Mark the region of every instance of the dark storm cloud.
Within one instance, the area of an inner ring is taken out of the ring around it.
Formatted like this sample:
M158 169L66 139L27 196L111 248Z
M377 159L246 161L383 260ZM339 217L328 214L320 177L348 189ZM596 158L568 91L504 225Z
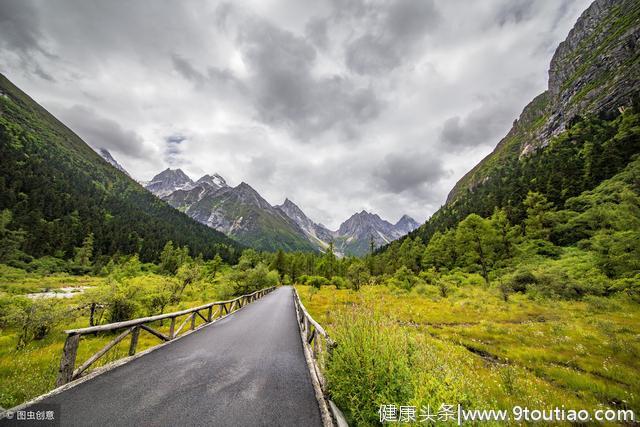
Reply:
M506 134L517 115L516 111L521 110L523 106L513 101L519 99L522 93L531 92L531 86L528 78L511 82L500 91L483 95L476 100L479 105L463 117L457 115L447 118L443 123L440 135L440 140L448 150L459 151L483 145L494 145Z
M415 46L438 22L439 14L433 2L428 0L400 0L369 9L365 14L366 29L364 33L347 44L345 48L345 63L353 71L359 74L380 74L392 70L401 65L413 53ZM359 13L362 9L356 9Z
M431 157L428 153L421 153L412 152L408 153L387 155L374 173L380 184L383 189L394 193L413 192L422 193L426 187L431 187L443 178L446 177L449 172L444 169L441 159L435 157Z
M34 74L44 80L54 82L55 80L50 74L45 71L38 61L38 57L42 56L50 58L55 57L43 45L43 36L40 26L40 18L38 10L34 8L30 1L0 0L0 51L10 51L17 55L22 66L26 72Z
M42 36L40 28L40 21L38 12L28 0L21 1L9 0L0 0L0 44L9 49L20 52L24 54L29 54L33 51L43 51L40 42Z
M334 128L351 138L358 134L358 126L377 117L380 111L382 102L370 87L359 87L348 76L335 74L327 76L317 77L312 73L317 54L315 49L306 39L262 21L257 21L245 27L238 39L251 75L248 83L258 114L258 118L268 124L283 125L302 141L307 141L312 137Z
M125 130L115 121L101 116L92 109L82 105L75 105L70 108L57 110L56 115L86 142L96 149L103 148L121 153L134 158L144 158L151 154L146 150L141 137L131 130Z

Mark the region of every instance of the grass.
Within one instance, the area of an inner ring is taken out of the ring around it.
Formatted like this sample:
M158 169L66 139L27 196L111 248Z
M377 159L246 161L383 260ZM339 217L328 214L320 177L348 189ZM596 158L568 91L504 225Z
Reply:
M521 294L512 295L508 302L504 302L496 289L484 286L451 284L452 292L443 299L435 286L419 285L410 292L384 286L365 286L358 292L325 287L315 293L305 286L297 286L303 302L309 311L339 343L335 355L326 368L330 389L335 400L355 425L377 424L379 405L390 403L437 408L442 404L458 404L475 409L510 409L515 405L538 409L561 407L592 410L600 408L629 409L640 415L640 309L637 304L622 297L609 298L591 297L581 301L571 301L536 298ZM389 387L380 387L375 378L389 371L387 364L373 366L366 361L379 359L380 350L375 344L382 335L388 341L400 342L384 360L402 361L411 373L409 391L399 393L398 383L408 383L405 377L385 380ZM361 389L377 390L364 402L360 401ZM352 370L344 369L345 358L353 365ZM363 336L350 339L353 334Z
M64 330L89 326L88 313L84 312L78 316L72 316L57 323L51 332L43 339L29 342L24 348L16 349L18 331L7 327L0 329L0 407L8 408L13 407L51 390L55 387L60 359L65 338ZM102 277L84 276L71 276L63 274L41 275L0 265L0 296L13 296L71 286L88 286L96 288L107 285L107 279ZM176 311L228 298L228 281L225 275L230 271L226 270L212 282L199 282L186 288L180 303L166 307L165 312ZM114 338L120 331L94 336L83 336L80 343L76 363L76 368ZM139 293L152 289L168 278L154 274L144 274L127 279L127 286L131 289L137 288ZM127 356L129 347L130 339L126 338L88 369L94 369ZM144 331L140 332L137 353L162 343L159 339ZM83 303L83 294L59 301L70 309ZM159 331L168 334L170 322L166 321L161 325L157 322L150 326ZM201 318L196 317L196 327L204 323ZM139 311L136 316L155 314ZM177 319L178 326L186 316ZM183 331L188 330L188 324Z

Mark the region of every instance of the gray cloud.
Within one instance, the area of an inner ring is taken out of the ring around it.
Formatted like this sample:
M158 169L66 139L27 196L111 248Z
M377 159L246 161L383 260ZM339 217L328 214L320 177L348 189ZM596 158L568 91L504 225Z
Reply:
M264 21L258 20L246 26L239 38L244 57L251 71L249 84L259 119L269 124L283 125L302 141L307 141L313 136L333 128L340 130L348 137L353 138L358 134L358 126L377 117L383 104L370 87L358 87L350 77L336 74L317 78L312 72L317 56L315 48L304 38L273 26Z
M181 167L194 177L219 171L232 185L246 180L274 204L290 196L313 218L335 229L343 219L364 208L395 222L405 212L422 221L440 205L455 182L493 148L523 108L536 95L546 88L547 68L553 51L591 0L489 0L475 3L462 0L270 0L209 1L129 0L0 0L0 70L93 146L108 148L136 179L148 179L167 166Z
M61 109L57 111L57 116L84 140L95 149L101 148L105 148L111 151L115 151L132 157L143 158L150 155L150 151L146 150L141 137L131 130L125 130L115 121L104 117L89 107L82 105L74 105L66 109Z
M382 189L390 191L397 194L405 192L411 192L422 194L446 176L449 172L445 170L441 161L435 157L431 157L426 153L409 152L411 153L393 154L387 155L380 166L375 170L374 175L379 179Z
M27 54L33 51L43 51L41 44L42 34L40 28L40 21L38 12L29 1L0 0L0 42L5 48Z
M443 123L439 141L445 144L447 148L458 151L485 144L493 145L505 135L518 113L524 106L513 102L514 99L520 98L519 94L529 92L531 88L528 79L523 79L510 82L508 86L503 87L502 91L485 96L476 97L477 107L472 110L464 117L457 115L447 118Z
M349 68L359 74L379 74L390 71L399 66L412 55L416 44L438 23L439 14L433 2L428 0L403 0L389 3L386 7L370 9L365 15L366 29L364 33L347 44L345 48L345 62Z

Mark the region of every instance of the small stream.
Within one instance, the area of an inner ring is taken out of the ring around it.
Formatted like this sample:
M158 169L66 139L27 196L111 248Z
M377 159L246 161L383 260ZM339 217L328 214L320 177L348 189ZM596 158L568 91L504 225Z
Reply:
M64 287L53 289L46 291L35 293L26 294L26 297L33 299L48 298L71 298L79 295L85 292L85 290L89 288L88 286L81 286L79 287Z

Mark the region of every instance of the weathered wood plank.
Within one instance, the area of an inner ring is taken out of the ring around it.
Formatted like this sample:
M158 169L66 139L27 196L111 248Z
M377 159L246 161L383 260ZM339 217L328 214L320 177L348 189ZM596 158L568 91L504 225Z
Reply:
M133 331L134 328L129 328L118 336L99 351L92 356L86 361L76 370L73 373L73 379L77 378L88 368L101 357Z
M196 312L196 313L204 322L209 323L210 321L199 312Z
M80 339L80 335L74 334L67 336L63 349L63 352L60 364L59 373L56 385L60 386L65 384L72 380L73 376L73 372L77 355L77 351Z
M158 331L155 330L145 325L141 325L140 328L165 341L169 341L172 339L171 338Z
M169 338L170 340L174 338L175 336L175 331L176 317L172 317L171 320L170 328L169 333Z
M140 327L134 327L132 332L131 335L131 339L129 351L129 356L133 356L135 354L139 335Z

